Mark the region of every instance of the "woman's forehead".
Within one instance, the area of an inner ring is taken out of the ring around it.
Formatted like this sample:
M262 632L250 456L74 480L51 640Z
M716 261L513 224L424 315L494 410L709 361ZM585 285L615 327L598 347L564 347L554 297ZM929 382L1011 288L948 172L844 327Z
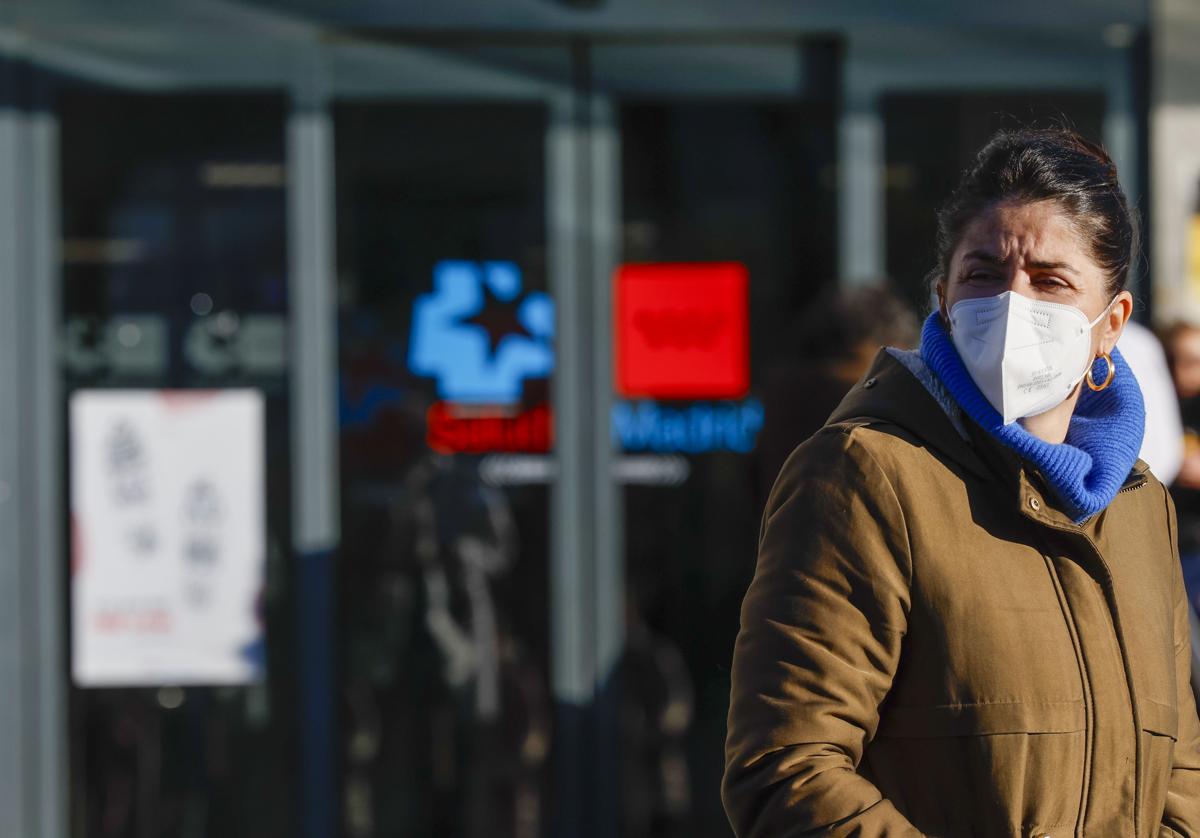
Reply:
M1040 258L1057 254L1063 256L1086 253L1083 240L1068 214L1052 201L1006 202L986 207L965 228L957 249L963 253L982 248L1006 259L1015 257Z
M1103 270L1094 260L1086 241L1066 212L1053 201L1006 202L986 207L965 227L955 250L955 257L962 261L977 261L1007 265L1013 263L1026 267L1065 270L1078 276L1095 275L1102 279Z

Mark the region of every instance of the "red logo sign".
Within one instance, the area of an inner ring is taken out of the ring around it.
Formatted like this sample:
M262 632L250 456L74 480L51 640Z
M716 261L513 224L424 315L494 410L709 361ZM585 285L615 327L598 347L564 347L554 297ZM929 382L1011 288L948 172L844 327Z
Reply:
M740 263L623 264L615 274L615 366L617 391L623 397L676 399L741 398L749 390L748 303L748 271Z
M482 453L494 451L548 452L552 449L553 439L552 413L549 404L542 404L524 411L506 411L488 407L474 408L438 400L427 410L427 443L431 449L443 453Z

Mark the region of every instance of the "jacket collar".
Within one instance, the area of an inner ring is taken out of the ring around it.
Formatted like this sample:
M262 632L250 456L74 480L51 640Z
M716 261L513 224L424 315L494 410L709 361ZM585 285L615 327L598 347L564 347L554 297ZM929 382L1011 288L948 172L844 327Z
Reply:
M962 437L943 408L914 375L885 349L881 349L864 375L847 394L828 419L827 424L874 419L897 425L956 463L980 476L991 476L991 470L968 441Z
M1016 496L1021 514L1032 520L1060 529L1087 530L1101 515L1093 515L1081 522L1076 522L1062 510L1047 480L1035 466L1026 462L973 421L966 421L973 449L990 468L993 476L1004 482ZM1149 465L1139 459L1126 477L1118 493L1141 486L1148 481Z
M938 453L979 477L999 480L1015 494L1021 513L1034 520L1060 528L1080 529L1079 525L1057 507L1053 493L1036 469L1022 461L1017 455L967 417L962 418L968 437L963 437L943 408L913 373L885 349L881 349L864 375L846 395L827 421L827 425L876 420L897 425ZM1140 486L1148 481L1148 465L1139 459L1124 481L1120 491Z

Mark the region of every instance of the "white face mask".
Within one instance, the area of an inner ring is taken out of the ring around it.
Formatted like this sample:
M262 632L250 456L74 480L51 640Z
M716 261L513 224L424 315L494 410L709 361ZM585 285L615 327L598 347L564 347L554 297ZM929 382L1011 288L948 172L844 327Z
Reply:
M1091 345L1091 328L1108 313L1108 307L1090 324L1085 314L1074 306L1035 300L1009 291L992 297L968 299L957 302L950 311L952 340L967 370L983 394L1001 415L1005 424L1050 410L1063 402L1086 374L1093 360Z

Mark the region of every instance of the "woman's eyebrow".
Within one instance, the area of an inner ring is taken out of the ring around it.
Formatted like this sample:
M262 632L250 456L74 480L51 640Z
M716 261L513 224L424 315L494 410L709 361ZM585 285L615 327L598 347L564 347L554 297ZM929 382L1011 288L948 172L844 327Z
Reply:
M1079 271L1069 264L1064 262L1044 261L1033 261L1028 264L1032 267L1045 270L1063 270L1078 275Z
M1005 258L989 251L976 249L969 252L964 255L963 259L973 259L991 264L1000 265L1006 264Z

